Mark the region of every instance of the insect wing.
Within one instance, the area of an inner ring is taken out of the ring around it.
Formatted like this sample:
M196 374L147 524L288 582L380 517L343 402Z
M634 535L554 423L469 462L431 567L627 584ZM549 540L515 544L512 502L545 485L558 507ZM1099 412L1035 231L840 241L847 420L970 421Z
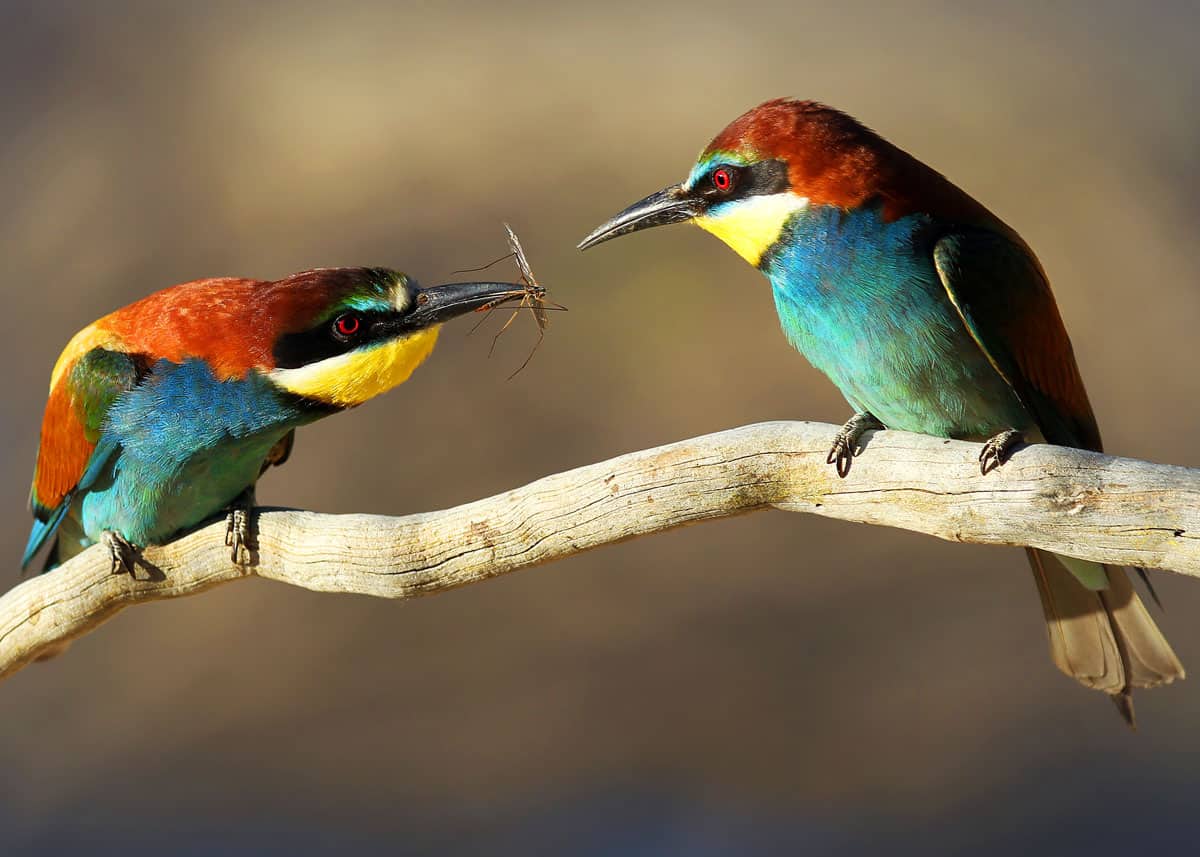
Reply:
M532 290L536 290L544 294L544 289L537 282L533 274L522 246L519 240L509 224L505 223L504 226L507 232L509 245L516 263L526 283Z

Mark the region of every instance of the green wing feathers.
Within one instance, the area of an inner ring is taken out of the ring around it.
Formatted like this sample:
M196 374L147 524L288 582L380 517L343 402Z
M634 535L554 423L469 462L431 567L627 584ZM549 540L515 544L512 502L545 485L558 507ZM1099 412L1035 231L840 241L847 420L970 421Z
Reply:
M1099 451L1102 447L1099 431L1074 356L1073 350L1044 272L1031 251L1016 239L993 231L970 228L944 235L933 247L934 264L943 285L973 338L1034 416L1047 442Z
M30 501L35 520L22 560L22 568L26 567L40 548L54 535L71 502L74 493L88 474L96 471L97 456L109 457L113 450L104 445L97 449L107 413L118 396L137 385L146 372L146 364L139 356L102 348L93 348L80 356L61 377L49 396L44 417Z

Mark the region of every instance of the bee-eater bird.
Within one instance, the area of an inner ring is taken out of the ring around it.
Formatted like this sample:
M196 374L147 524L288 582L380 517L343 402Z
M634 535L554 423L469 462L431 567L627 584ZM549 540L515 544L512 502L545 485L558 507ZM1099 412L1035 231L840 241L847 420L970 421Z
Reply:
M835 383L855 411L830 450L829 462L845 477L863 431L883 427L961 439L988 440L980 457L983 472L1002 464L1019 441L1045 442L1100 451L1101 437L1046 275L1031 249L1014 230L946 178L843 113L815 102L780 99L761 104L734 121L704 149L685 181L644 198L599 227L579 245L581 249L648 227L691 221L717 236L769 279L782 328L789 342ZM1028 549L1057 667L1083 684L1109 694L1132 727L1131 688L1156 686L1184 676L1183 667L1136 595L1124 569Z
M304 271L274 282L232 278L197 280L161 290L100 319L72 337L53 369L30 500L35 522L21 563L24 569L43 545L55 539L45 567L51 569L98 541L107 544L115 570L131 571L133 549L163 542L228 508L234 560L246 538L247 512L260 473L288 457L295 428L364 402L404 382L433 349L442 322L525 291L512 283L457 283L424 288L402 273L380 268L333 268Z

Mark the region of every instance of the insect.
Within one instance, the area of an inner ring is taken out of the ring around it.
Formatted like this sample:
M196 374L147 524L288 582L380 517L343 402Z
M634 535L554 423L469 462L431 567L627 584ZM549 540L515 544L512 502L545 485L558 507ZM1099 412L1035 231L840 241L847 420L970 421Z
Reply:
M523 363L508 377L509 381L527 367L542 342L549 323L548 310L567 311L566 307L546 299L547 289L538 283L534 276L522 246L516 234L508 224L504 223L510 252L482 268L486 268L508 258L514 259L525 287L523 292L505 297L485 305L475 311L487 313L472 329L472 333L489 318L492 311L515 300L520 301L494 337L489 352L489 356L493 353L497 342L512 324L522 309L527 309L531 311L539 330L538 339ZM466 269L472 271L482 269Z

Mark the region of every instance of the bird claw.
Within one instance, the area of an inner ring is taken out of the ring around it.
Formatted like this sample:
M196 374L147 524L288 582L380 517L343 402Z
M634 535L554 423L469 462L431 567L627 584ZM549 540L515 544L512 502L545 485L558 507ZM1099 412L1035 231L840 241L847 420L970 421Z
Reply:
M227 525L225 543L231 550L230 557L232 562L237 565L243 565L243 554L247 563L250 559L250 522L252 510L255 503L255 497L252 490L243 493L230 506L227 515Z
M248 537L248 527L246 511L240 508L229 509L227 517L227 527L225 545L231 548L230 559L235 564L240 564L240 556L242 549L245 545Z
M106 530L101 535L101 543L107 548L110 558L112 574L127 574L132 578L136 578L134 571L135 548L132 544L116 531Z
M861 452L859 441L865 432L885 428L871 413L863 412L856 414L847 421L835 436L832 446L827 456L826 463L834 465L839 478L845 478L849 473L853 459Z
M846 435L845 429L841 429L835 437L831 448L827 456L826 463L835 465L838 476L843 479L848 474L855 451L855 442Z
M1024 442L1023 434L1019 431L1014 429L1008 429L996 435L985 442L979 456L981 476L993 471L1008 461L1016 447Z

